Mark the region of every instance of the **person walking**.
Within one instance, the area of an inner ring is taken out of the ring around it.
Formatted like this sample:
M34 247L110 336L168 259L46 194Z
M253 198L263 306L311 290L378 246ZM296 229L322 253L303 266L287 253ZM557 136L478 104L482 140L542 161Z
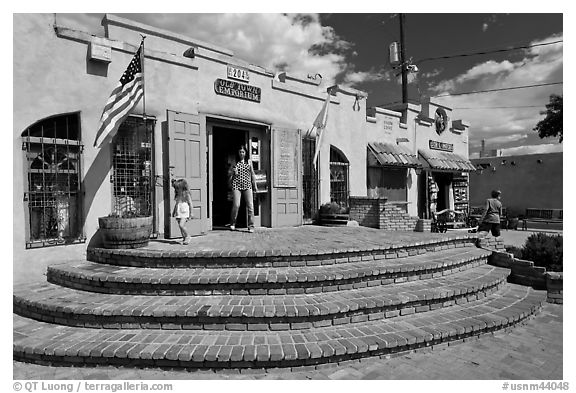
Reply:
M182 244L185 245L189 244L190 239L185 225L188 220L194 218L193 209L193 204L188 184L185 179L180 179L172 182L175 192L175 204L172 215L176 218L183 239Z
M255 174L253 168L252 163L248 158L246 146L242 145L237 150L237 161L230 172L230 181L232 185L233 199L230 222L227 226L232 230L235 230L237 217L242 196L245 202L248 215L248 232L254 232L254 215L253 192L258 192L255 180Z
M491 193L491 198L486 199L486 202L483 214L480 219L480 225L478 231L481 232L486 232L490 231L494 237L499 237L501 233L501 226L500 222L502 214L502 204L500 200L501 194L501 190L493 190Z

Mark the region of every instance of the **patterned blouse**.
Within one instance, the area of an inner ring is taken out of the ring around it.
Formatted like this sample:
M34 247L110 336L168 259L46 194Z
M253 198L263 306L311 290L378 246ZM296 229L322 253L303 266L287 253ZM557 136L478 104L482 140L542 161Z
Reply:
M232 186L233 190L241 190L239 191L245 190L252 189L252 177L251 166L250 162L239 161L236 165L237 173L234 177L232 181Z

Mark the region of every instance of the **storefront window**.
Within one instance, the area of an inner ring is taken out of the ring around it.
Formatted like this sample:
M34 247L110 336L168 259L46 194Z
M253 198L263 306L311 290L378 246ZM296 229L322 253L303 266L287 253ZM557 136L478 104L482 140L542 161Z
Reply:
M82 215L80 185L80 168L83 146L80 141L80 127L79 114L75 113L55 116L41 121L28 128L22 135L23 147L26 157L28 186L24 196L24 201L27 206L27 236L26 247L30 248L84 241L81 231L81 219Z
M123 216L152 216L153 196L152 159L153 155L152 148L152 132L154 125L154 119L148 119L146 128L143 118L131 116L125 120L119 128L113 144L112 168L113 198L113 213Z

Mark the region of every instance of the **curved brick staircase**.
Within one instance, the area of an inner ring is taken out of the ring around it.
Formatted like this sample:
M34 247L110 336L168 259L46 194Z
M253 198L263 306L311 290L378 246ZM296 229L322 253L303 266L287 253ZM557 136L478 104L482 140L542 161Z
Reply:
M274 243L274 232L259 234L250 238L253 246L238 248L248 240L243 233L223 234L230 237L216 247L208 247L199 240L191 248L154 246L138 250L88 249L86 261L54 265L47 270L47 283L16 287L14 297L14 360L58 364L93 364L201 368L261 368L311 366L371 356L384 356L479 335L512 326L538 311L545 297L544 293L505 282L510 270L486 264L491 251L475 247L476 238L471 235L406 234L396 235L376 230L339 228L335 229L300 229L290 250L270 246L290 237L280 232ZM329 243L318 240L323 236L332 237Z

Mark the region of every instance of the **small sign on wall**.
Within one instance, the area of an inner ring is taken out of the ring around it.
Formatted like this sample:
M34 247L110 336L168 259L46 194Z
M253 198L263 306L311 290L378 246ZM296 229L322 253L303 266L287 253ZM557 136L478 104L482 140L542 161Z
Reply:
M383 122L383 130L385 135L391 135L393 130L394 122L394 121L392 118L388 117L384 117Z
M449 152L453 152L453 144L450 144L442 142L431 140L429 140L429 147L430 149L444 151Z
M217 79L214 83L214 89L216 94L221 95L232 97L255 102L259 103L261 98L261 89L258 87L223 79Z
M228 78L243 81L247 83L249 82L249 72L245 69L237 67L232 65L228 65L227 68L227 74Z

